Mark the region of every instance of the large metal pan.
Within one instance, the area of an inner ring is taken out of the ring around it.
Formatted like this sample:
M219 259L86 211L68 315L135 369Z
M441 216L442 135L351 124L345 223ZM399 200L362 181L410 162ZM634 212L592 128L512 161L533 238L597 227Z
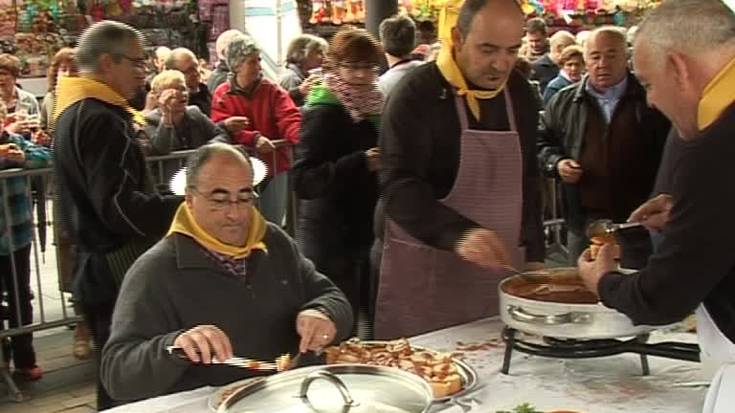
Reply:
M510 327L523 332L540 336L586 340L629 337L648 333L657 327L645 325L633 325L632 321L625 315L600 303L593 295L585 290L580 278L573 276L578 273L576 268L557 268L548 270L547 277L517 275L504 280L499 284L500 312L502 321ZM544 291L544 286L559 293L550 295L548 289ZM533 295L534 289L540 289L545 293Z

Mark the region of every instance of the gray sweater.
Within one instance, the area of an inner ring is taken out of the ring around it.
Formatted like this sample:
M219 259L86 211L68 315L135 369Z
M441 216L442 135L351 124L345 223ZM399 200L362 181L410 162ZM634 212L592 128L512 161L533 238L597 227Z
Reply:
M337 340L343 340L350 332L353 318L349 304L341 291L324 276L316 272L312 263L301 255L292 239L276 226L269 223L264 241L269 252L255 252L249 261L247 278L236 278L224 270L192 238L178 234L164 238L136 261L127 274L115 307L110 338L103 351L101 363L101 380L113 398L119 400L137 400L209 385L220 385L254 375L251 371L234 367L214 365L195 365L167 354L164 350L184 331L198 325L213 324L222 329L230 338L235 355L271 361L284 352L295 354L298 350L299 337L295 328L296 315L303 309L318 308L328 314L337 326Z
M146 114L146 132L151 141L152 155L166 155L174 151L190 149L195 149L207 143L217 137L227 140L227 132L219 126L214 124L197 106L187 106L182 123L176 127L168 127L163 125L161 121L162 114L158 108Z

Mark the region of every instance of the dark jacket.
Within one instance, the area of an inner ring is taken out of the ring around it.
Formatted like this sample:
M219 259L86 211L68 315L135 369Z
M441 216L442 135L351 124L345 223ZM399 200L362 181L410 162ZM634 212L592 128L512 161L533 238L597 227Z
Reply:
M735 227L732 212L735 208L735 186L731 185L731 177L735 176L735 140L732 135L735 128L735 103L717 120L689 142L678 142L670 190L674 201L669 220L663 232L664 237L657 253L651 257L646 267L637 274L627 275L611 272L601 278L598 289L603 304L626 314L636 324L660 325L679 321L694 311L702 302L717 326L731 342L735 342L735 258L732 250Z
M279 79L279 85L288 91L289 95L292 99L297 107L302 107L305 103L305 97L298 88L305 79L305 76L297 65L289 63L284 69Z
M554 95L561 90L573 83L568 79L560 74L551 81L547 85L543 93L543 103L545 107Z
M543 172L546 176L559 178L557 167L559 161L569 158L579 160L585 145L585 140L596 138L605 140L605 137L587 137L586 132L591 111L599 111L595 116L602 117L601 110L595 98L587 93L586 88L588 77L586 76L577 84L563 89L554 96L547 106L542 119L538 143L538 158ZM645 91L635 77L630 73L627 88L616 107L613 120L624 110L633 110L637 125L626 125L638 131L638 141L645 152L641 155L648 159L648 165L613 165L612 169L624 171L628 168L645 167L647 173L639 178L650 181L650 185L643 195L642 203L650 193L665 141L670 128L670 122L658 111L649 107L646 101ZM578 231L584 227L587 214L583 208L580 194L577 185L562 184L562 194L565 217L570 228ZM613 196L625 195L619 192ZM624 213L629 214L632 210Z
M197 148L216 138L223 141L229 140L226 130L215 124L196 106L188 106L180 127L166 127L161 122L161 114L159 109L149 112L146 116L147 125L146 131L151 143L151 155L167 155L173 151L177 151Z
M85 302L113 302L117 292L117 287L109 272L103 271L104 265L99 258L141 238L155 239L162 236L170 225L172 217L182 198L178 196L161 196L152 192L152 186L143 155L136 141L130 114L122 108L94 99L84 99L65 109L57 121L54 140L54 170L57 186L63 227L68 230L73 241L80 249L80 258L76 265L75 297Z
M198 91L195 93L190 93L189 98L188 104L196 106L206 115L210 117L212 105L212 94L206 84L200 82Z
M228 67L224 61L220 61L216 67L211 73L208 81L207 86L210 92L212 92L216 90L218 86L227 81L227 78L230 72Z
M314 100L310 97L302 120L299 143L296 148L296 162L292 171L295 193L300 199L300 231L314 231L346 247L369 246L373 240L372 221L378 192L377 175L367 169L365 151L376 146L378 138L377 119L355 122L332 94L330 98ZM323 87L313 89L311 97L327 90Z
M376 213L376 232L381 239L386 213L412 236L437 249L453 250L459 239L469 230L480 225L438 201L447 195L455 183L460 161L460 124L456 109L453 89L440 73L435 63L428 63L415 68L403 78L392 92L387 102L381 126L380 147L382 152L381 197ZM536 160L536 139L538 119L538 100L528 81L515 70L509 78L507 86L512 98L523 158L523 201L521 241L526 247L526 261L543 261L545 254L541 217L539 172ZM502 94L492 99L480 100L481 120L477 121L470 115L470 128L485 130L509 130L505 100Z
M333 320L337 329L335 343L345 339L351 330L353 318L350 306L338 288L324 276L316 271L312 263L301 255L291 238L275 225L269 223L264 240L268 252L257 251L248 258L246 277L236 277L208 255L198 243L188 236L175 234L162 240L137 260L126 276L113 316L110 340L104 349L101 364L100 377L113 398L120 400L136 400L211 385L221 385L258 374L250 370L236 367L195 365L166 353L165 348L172 345L177 336L188 329L204 324L217 326L230 338L234 354L262 360L272 360L284 353L297 354L299 339L296 329L296 315L304 309L321 310Z
M560 69L551 59L547 52L544 56L532 64L532 68L531 79L539 82L541 94L543 94L547 86L559 73Z

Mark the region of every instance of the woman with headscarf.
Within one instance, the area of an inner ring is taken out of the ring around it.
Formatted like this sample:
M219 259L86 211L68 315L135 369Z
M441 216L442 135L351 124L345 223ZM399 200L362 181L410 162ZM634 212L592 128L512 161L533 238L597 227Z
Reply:
M260 49L249 36L243 35L234 38L227 49L227 65L232 71L227 81L217 88L212 99L212 120L216 123L234 116L246 117L244 129L230 134L231 143L245 145L258 155L268 166L268 176L260 195L259 207L266 219L279 225L283 224L288 196L288 171L290 167L290 149L287 145L276 148L274 141L285 140L291 145L298 143L301 114L286 91L277 84L263 77L260 64Z
M356 316L361 309L368 309L368 317L372 312L369 261L370 248L373 241L373 213L378 195L377 173L380 168L380 153L377 147L379 123L383 105L383 96L378 87L377 76L383 52L377 40L365 30L349 29L335 34L328 51L323 82L313 87L307 99L294 169L294 190L301 200L297 236L297 240L303 253L314 262L318 271L326 275L346 294Z
M217 64L207 80L207 86L210 91L215 91L219 85L227 81L227 78L230 73L230 69L227 64L227 50L231 42L237 37L244 34L240 30L234 29L230 29L220 34L215 43L215 48L218 60Z

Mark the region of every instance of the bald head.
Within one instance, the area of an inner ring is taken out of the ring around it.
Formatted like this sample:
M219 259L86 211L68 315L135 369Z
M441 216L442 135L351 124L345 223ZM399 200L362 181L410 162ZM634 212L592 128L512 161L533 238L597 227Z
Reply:
M466 80L482 89L491 90L496 90L504 84L510 75L518 58L518 51L521 45L524 34L524 16L515 0L467 0L460 10L458 23L452 32L452 41L455 59Z
M584 55L586 67L589 74L590 85L602 93L611 87L623 81L627 75L627 51L625 35L621 30L613 27L602 27L591 32L584 46Z
M520 19L522 32L525 24L523 12L518 4L515 0L467 0L461 5L457 24L457 28L465 38L471 30L476 16L482 11L496 15L499 18L515 18Z

